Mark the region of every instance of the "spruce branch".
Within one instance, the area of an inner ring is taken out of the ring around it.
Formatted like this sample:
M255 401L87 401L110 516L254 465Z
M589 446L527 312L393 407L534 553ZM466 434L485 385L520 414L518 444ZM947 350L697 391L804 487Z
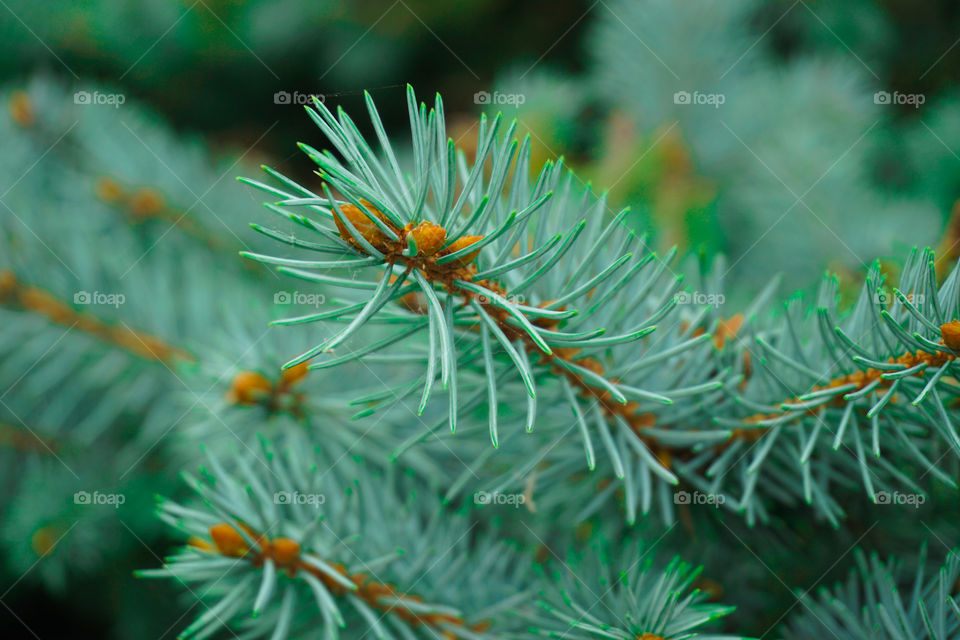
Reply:
M727 498L723 504L753 520L768 518L766 501L807 502L834 522L843 512L831 495L840 478L860 478L870 497L903 482L920 491L897 467L911 459L949 483L935 464L944 445L960 451L947 402L940 396L956 387L943 372L953 367L953 350L942 340L941 327L956 319L958 276L951 276L938 292L930 254L916 251L906 262L899 288L888 304L877 304L880 271L871 271L857 307L849 314L838 313L836 283L829 279L820 290L816 311L807 322L797 302L782 315L770 315L773 282L742 313L724 317L708 305L689 305L669 262L646 250L644 241L622 226L624 211L606 220L604 198L576 188L560 164L547 163L531 186L527 180L529 144L511 140L514 124L499 136L500 118L481 120L477 153L472 163L446 138L440 97L429 110L407 89L414 162L410 171L401 170L369 95L366 102L382 149L376 154L341 109L335 115L319 102L309 112L337 153L300 145L320 168L321 196L267 168L281 187L247 181L281 200L268 208L322 238L319 244L255 227L299 250L326 253L323 261L247 254L292 276L343 290L332 309L281 321L286 324L336 321L347 326L286 364L325 368L356 361L386 362L392 357L425 367L411 382L366 399L368 415L379 404L418 395L417 412L424 413L438 381L449 399L446 417L426 426L397 449L397 456L469 415L469 429L485 405L488 438L496 447L505 441L506 426L525 433L553 420L570 425L590 469L599 467L631 496L626 512L632 521L638 502L646 512L655 493L669 518L673 488L681 482L698 491ZM706 274L707 290L720 295L723 284ZM355 270L352 280L323 272ZM374 325L388 329L365 341ZM916 406L897 401L907 390ZM835 453L824 445L827 432L833 439ZM935 376L915 387L928 371Z
M21 222L49 242L57 237L43 232L45 212L33 210L37 202L36 191L41 190L40 203L46 205L58 197L67 200L71 208L79 204L86 215L77 216L83 224L94 225L103 213L111 226L134 230L134 242L118 243L117 248L147 250L156 243L177 244L186 252L212 253L239 246L236 225L242 221L235 219L246 202L225 178L243 157L219 167L197 140L185 140L171 131L147 106L129 101L123 107L125 118L119 119L108 109L92 109L74 100L74 93L102 91L107 88L73 87L45 75L36 75L24 89L5 93L16 126L0 123L2 134L11 139L10 159L42 158L41 171L16 185L4 198L16 215L10 228L22 232ZM45 176L57 175L59 179L44 186Z
M953 470L957 455L955 383L958 285L956 269L940 286L932 276L933 253L917 250L908 257L897 288L884 287L878 266L869 273L860 296L850 310L841 310L836 279L827 277L812 309L798 296L777 313L765 293L740 316L718 321L713 336L724 341L700 366L731 368L721 393L698 406L718 428L711 439L708 428L689 424L696 416L680 396L671 411L676 418L666 427L663 412L643 433L674 449L670 470L684 484L676 495L658 494L667 518L693 494L734 512L743 512L750 522L769 520L772 506L806 504L836 525L846 512L841 498L860 483L871 502L880 502L899 491L925 496L934 482L956 488ZM555 436L532 444L513 439L503 445L517 450L497 457L498 476L490 483L499 489L520 491L534 474L540 487L565 482L564 499L555 501L548 490L535 491L534 499L543 509L552 506L578 521L596 512L612 497L620 499L630 522L638 509L647 513L658 493L641 481L629 483L636 456L599 460L597 478L580 475L571 443L559 442Z
M407 477L377 475L361 466L346 465L324 449L291 434L279 450L265 441L256 457L243 452L224 459L209 456L203 478L186 477L203 502L192 507L166 501L161 518L190 535L186 548L167 560L164 569L141 572L144 576L174 578L200 596L208 607L183 631L183 637L205 637L225 627L251 638L264 637L280 640L323 628L324 637L337 639L343 629L353 638L362 628L384 639L434 638L438 636L478 640L511 628L512 609L524 600L525 571L509 546L482 532L474 534L466 519L443 512L438 501Z
M180 361L190 361L194 358L189 352L169 344L162 339L133 329L124 323L119 326L105 321L90 313L79 313L67 303L39 287L29 285L19 280L13 270L3 269L0 273L0 305L8 308L30 312L69 329L76 329L95 337L106 343L148 360L154 360L170 364Z
M737 504L760 518L763 512L755 492L772 490L781 499L801 499L834 521L844 512L831 498L832 487L847 480L860 481L871 501L901 485L919 494L925 490L901 470L915 464L927 474L955 488L957 483L943 470L944 458L960 454L953 399L959 391L949 372L956 370L960 308L960 270L955 269L941 286L937 284L932 251L915 249L905 262L898 286L888 291L878 264L870 270L854 307L847 313L840 312L836 278L825 278L814 309L806 314L797 300L789 304L784 315L737 343L754 364L750 378L741 386L729 388L731 401L716 406L712 419L721 426L753 430L758 435L756 448L715 463L711 471L742 491ZM786 470L800 483L787 480Z
M615 638L621 640L678 640L695 638L721 640L734 640L737 636L712 634L700 628L733 612L734 607L707 603L707 594L694 587L701 571L675 558L663 568L635 548L631 551L620 550L613 557L595 550L591 553L581 553L569 558L564 571L556 571L546 579L548 584L537 603L541 610L534 629L540 635L552 638L571 638L577 640L594 640L598 638Z
M912 577L894 558L884 563L874 553L868 558L859 550L856 555L857 566L845 583L836 585L833 589L821 589L816 597L805 593L801 595L804 608L785 625L785 638L808 638L828 635L853 640L864 640L882 637L901 638L913 640L945 640L957 637L960 632L960 605L957 600L957 581L960 576L960 557L957 550L952 550L939 568L928 577L925 547Z
M547 163L531 186L528 180L530 140L511 141L514 123L500 136L500 117L481 120L479 148L472 163L446 137L439 95L432 110L417 102L410 88L408 95L415 163L410 172L401 170L369 95L366 103L383 150L375 154L342 109L335 116L319 101L308 111L339 155L300 145L320 168L322 196L267 168L281 187L246 181L281 200L267 208L317 235L322 242L305 241L258 225L254 228L299 249L325 253L330 258L316 261L247 253L291 276L343 289L345 295L333 309L278 322L285 325L331 321L347 323L343 330L286 363L290 367L309 361L313 370L371 358L398 342L402 353L427 365L425 374L387 397L420 392L419 413L425 410L437 379L449 397L448 418L423 432L427 437L447 423L453 432L459 418L483 403L488 407L490 441L498 444L505 420L495 408L518 387L525 391L527 414L518 418L524 430L534 429L542 406L562 405L574 419L590 467L595 467L594 424L602 421L601 440L610 457L618 459L640 449L643 466L654 465L657 473L676 484L670 465L674 445L649 435L646 430L657 420L651 407L673 405L670 390L685 398L718 392L725 368L695 367L714 347L702 324L710 322L700 311L686 327L679 327L674 296L681 280L668 269L673 253L660 260L623 222L626 210L607 220L604 199L576 187L561 163ZM396 328L382 339L365 342L359 331L377 322ZM380 272L369 280L322 273L340 269ZM657 341L656 322L672 320L674 329ZM417 343L407 339L416 333L428 339ZM608 424L630 442L611 436ZM650 382L670 385L651 389Z

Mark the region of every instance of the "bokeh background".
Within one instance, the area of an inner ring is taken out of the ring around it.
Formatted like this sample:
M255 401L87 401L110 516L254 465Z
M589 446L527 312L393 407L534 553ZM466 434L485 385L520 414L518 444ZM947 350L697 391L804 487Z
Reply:
M390 131L403 131L406 117L405 85L411 83L422 98L442 93L453 135L468 150L476 137L476 115L500 110L531 138L537 163L562 156L584 182L609 193L612 211L628 205L630 225L647 232L658 250L726 257L730 295L749 296L778 272L784 276L784 293L814 289L825 269L840 275L844 287L854 291L872 260L902 259L913 245L940 246L942 265L957 257L960 231L950 218L960 191L960 5L945 0L918 3L901 0L727 0L720 2L658 0L476 1L182 0L0 0L0 92L5 108L0 120L0 214L7 247L39 238L27 220L45 210L52 232L79 223L94 206L116 209L117 221L159 227L158 244L174 225L212 245L217 237L248 238L244 223L259 216L256 199L232 180L266 163L309 184L311 167L295 143L322 144L321 135L301 107L310 94L361 115L364 89L374 95ZM104 637L128 611L143 619L124 621L125 629L161 629L176 623L176 608L150 587L127 587L131 567L156 565L156 558L137 546L109 571L87 575L88 584L63 574L41 583L16 578L43 556L44 536L19 529L16 509L0 525L5 541L17 535L31 543L4 551L6 610L0 609L0 626L23 630L6 616L15 610L51 637ZM85 584L109 596L110 603L75 597ZM127 607L130 599L156 599L156 607ZM223 251L224 262L237 261L235 251Z
M392 125L404 124L403 86L409 82L424 96L441 91L464 144L469 145L478 92L500 92L500 108L532 136L540 160L563 155L585 181L611 193L613 206L631 206L637 225L649 227L659 246L726 253L738 278L768 278L771 269L787 272L791 286L806 287L826 268L858 271L869 261L937 240L956 198L960 125L956 81L959 8L950 2L865 1L676 3L668 2L505 2L493 0L451 3L254 0L32 2L5 0L0 35L5 49L0 72L11 87L41 76L72 86L86 83L125 95L126 102L114 113L118 128L132 110L147 109L178 136L197 137L213 156L239 156L253 163L265 158L291 174L308 170L294 142L318 140L318 132L295 104L314 93L355 113L363 108L361 90L370 90ZM676 104L676 91L707 99L716 94L723 103Z

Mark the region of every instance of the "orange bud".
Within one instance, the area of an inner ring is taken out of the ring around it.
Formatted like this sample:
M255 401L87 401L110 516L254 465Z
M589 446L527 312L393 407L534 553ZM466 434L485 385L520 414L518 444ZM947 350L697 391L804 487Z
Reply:
M735 337L742 326L744 319L742 313L738 313L726 320L721 320L719 323L713 338L714 343L717 349L722 349L727 339Z
M441 226L427 221L423 221L415 228L411 232L416 243L419 255L428 256L432 255L438 252L446 242L446 230Z
M19 126L26 128L32 126L35 122L35 116L32 102L28 94L22 90L16 90L11 93L8 106L11 117Z
M219 552L223 555L231 557L242 557L249 551L249 547L241 535L234 527L227 523L220 523L209 528L210 535Z
M114 203L120 200L124 195L124 189L117 181L107 176L103 176L96 181L94 188L96 196L103 201L109 203Z
M62 534L57 531L51 526L46 526L37 530L31 537L31 548L38 557L45 557L52 554Z
M283 537L277 537L271 543L271 548L273 557L277 564L281 566L291 566L299 557L301 548L298 542L291 539Z
M128 202L129 210L137 217L147 217L155 215L163 211L166 206L165 200L161 194L155 190L150 188L145 187L137 190L131 197Z
M448 247L443 253L447 255L455 252L470 246L481 240L485 236L461 236ZM450 263L451 265L465 267L475 260L479 253L480 249L464 255Z
M303 362L288 369L282 371L281 376L281 385L285 388L291 386L306 377L309 372L309 362Z
M228 392L227 399L236 404L246 404L244 405L256 404L259 396L272 392L272 383L264 376L258 372L248 371L240 371L232 381L230 391Z
M948 348L955 350L960 350L960 321L955 320L951 322L940 326L941 335L944 343Z
M386 249L388 245L388 240L373 221L356 206L352 204L345 204L340 206L340 210L343 215L352 225L361 236L377 249ZM355 239L347 227L335 213L334 221L342 238L352 245L359 247L359 243ZM393 227L382 213L368 201L360 199L365 208L386 224Z
M647 632L646 632L639 636L637 640L663 640L665 639L661 636Z

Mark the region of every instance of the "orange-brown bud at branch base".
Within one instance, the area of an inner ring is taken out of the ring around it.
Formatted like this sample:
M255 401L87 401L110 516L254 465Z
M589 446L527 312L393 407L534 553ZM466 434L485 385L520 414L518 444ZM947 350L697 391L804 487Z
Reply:
M415 240L419 254L425 256L429 256L436 253L442 248L446 241L446 230L441 226L425 220L410 232Z
M352 204L344 204L339 207L342 214L363 238L376 248L382 250L388 248L388 239L371 219L359 208ZM345 224L341 220L334 212L334 221L342 238L357 248L361 247ZM366 209L384 223L393 228L386 217L375 207L366 200L360 200Z
M286 388L295 384L308 375L309 371L309 362L304 362L287 369L283 370L281 374L281 385Z
M443 253L447 255L466 248L481 240L485 236L462 236L450 245ZM458 258L449 264L459 266L467 266L475 260L479 253L480 249L466 254Z
M744 318L742 313L738 313L726 320L720 320L713 337L714 343L717 349L723 349L727 340L735 338L743 324Z
M960 321L955 321L940 326L941 334L944 344L949 348L960 352Z
M129 197L128 206L131 213L138 217L147 217L156 215L161 212L166 208L166 203L162 195L155 190L147 187L142 187Z
M264 376L258 372L248 371L240 371L234 378L227 396L228 400L237 404L256 404L263 394L269 394L272 390L272 383Z
M300 544L291 539L283 537L278 537L271 541L270 546L272 553L274 559L278 565L286 567L291 566L299 557L301 549Z
M40 528L31 536L31 548L38 557L46 557L52 554L59 540L64 535L51 525Z
M31 127L35 122L35 115L32 101L27 93L22 90L16 90L11 93L8 106L11 117L20 127Z
M94 188L95 193L98 198L104 202L109 203L115 203L125 196L124 188L116 181L108 176L103 176L96 181Z
M209 528L211 538L219 552L223 555L231 557L243 557L249 550L249 546L238 531L228 523L220 523Z

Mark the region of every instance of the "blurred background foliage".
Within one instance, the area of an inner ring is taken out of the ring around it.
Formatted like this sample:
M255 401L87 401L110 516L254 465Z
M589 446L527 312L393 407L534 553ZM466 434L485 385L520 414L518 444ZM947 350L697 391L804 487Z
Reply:
M582 180L610 193L612 207L631 206L633 226L649 233L657 248L728 255L730 292L748 297L775 272L784 272L788 289L812 289L824 268L837 272L852 291L872 259L901 258L912 245L940 245L943 264L957 257L960 225L950 216L960 192L960 6L944 0L919 4L902 0L724 0L716 2L662 0L460 1L174 0L0 0L0 81L7 112L0 117L0 227L4 241L0 263L65 298L76 288L52 256L62 254L78 273L87 257L70 242L88 232L110 241L116 255L97 255L97 268L122 281L138 254L137 271L163 271L172 261L185 260L182 279L164 289L182 308L156 314L134 282L121 289L132 303L116 314L123 321L193 348L207 340L203 330L218 306L203 290L187 292L190 270L242 270L234 251L255 241L245 224L259 215L255 198L231 180L264 162L309 184L314 179L295 142L318 144L321 135L296 103L312 93L359 115L365 89L374 94L389 131L402 130L407 116L402 92L409 81L424 99L436 90L443 94L454 138L469 147L477 113L501 109L532 137L535 163L563 156ZM133 509L126 519L135 538L115 530L113 518L77 540L63 566L30 572L57 544L47 523L63 516L32 508L30 495L10 495L2 501L4 596L44 637L83 627L83 637L153 637L177 619L168 591L152 583L128 588L130 570L159 562L147 548L159 525ZM173 481L160 459L143 469L164 479L133 477L123 491L147 496ZM33 492L73 492L73 483L38 465ZM76 90L124 96L119 106L76 103ZM917 547L917 541L876 538L871 547L887 552ZM721 105L677 103L676 93L724 96ZM885 104L876 92L922 97L922 104ZM0 372L17 385L19 373L10 366ZM764 602L765 615L785 607ZM127 606L131 600L155 603L152 607ZM484 94L503 104L482 104Z
M416 0L369 2L252 0L34 2L6 0L0 33L7 53L0 62L0 73L7 81L22 81L41 68L70 82L93 80L149 105L181 131L200 132L212 149L272 161L286 172L304 172L293 142L316 138L311 123L291 110L298 98L315 93L353 110L361 105L360 91L368 88L381 104L395 104L384 117L402 123L402 86L409 81L422 93L441 91L451 113L467 122L478 109L473 96L480 91L522 95L523 104L498 104L533 136L540 160L561 155L599 189L610 190L613 206L631 205L637 226L650 226L660 245L727 254L743 283L767 276L772 258L794 287L806 287L824 267L855 273L874 258L937 240L957 193L959 116L955 78L960 49L955 46L960 10L953 3L856 0L852 2L620 2L510 3L499 0L445 3ZM721 106L674 104L675 91L723 94ZM923 95L921 107L874 103L875 91ZM274 98L288 92L291 104Z

